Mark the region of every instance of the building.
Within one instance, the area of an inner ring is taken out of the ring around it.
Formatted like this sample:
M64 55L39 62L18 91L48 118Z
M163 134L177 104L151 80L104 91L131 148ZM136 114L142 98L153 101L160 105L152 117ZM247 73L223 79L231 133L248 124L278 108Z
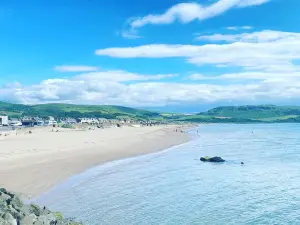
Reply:
M33 118L28 116L24 116L21 121L22 122L22 126L26 126L33 127L35 122Z
M99 121L97 119L93 118L80 118L80 123L83 124L99 124Z
M98 119L99 123L103 124L104 123L108 123L108 119L104 118L100 118Z
M57 121L53 118L55 117L50 116L49 115L48 120L45 121L45 124L47 125L54 126L52 125L57 125Z
M77 123L76 119L71 118L67 118L63 120L61 120L61 123L66 124L76 124Z
M45 121L43 119L38 117L34 117L34 122L35 120L34 125L39 126L44 126L45 125Z
M3 126L8 126L8 116L0 116L0 125Z
M9 122L8 122L10 126L11 126L15 127L22 126L22 123L19 119L15 118L10 118Z

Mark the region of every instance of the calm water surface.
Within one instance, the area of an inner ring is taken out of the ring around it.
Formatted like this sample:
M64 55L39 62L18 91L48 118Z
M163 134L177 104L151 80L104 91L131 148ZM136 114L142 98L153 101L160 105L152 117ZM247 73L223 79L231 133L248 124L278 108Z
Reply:
M75 217L89 225L121 225L192 224L213 224L217 225L240 224L300 224L300 124L277 124L275 125L201 125L199 129L199 137L190 142L159 153L119 161L95 168L70 179L39 198L37 202L48 206L52 209L64 212L68 216ZM199 158L206 155L213 156L218 155L229 161L222 164L200 163ZM241 160L246 165L240 165ZM195 130L190 132L195 135Z

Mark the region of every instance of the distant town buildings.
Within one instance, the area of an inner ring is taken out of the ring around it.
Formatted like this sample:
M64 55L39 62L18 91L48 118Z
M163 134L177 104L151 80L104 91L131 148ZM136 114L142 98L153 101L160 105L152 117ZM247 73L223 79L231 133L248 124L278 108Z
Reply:
M3 126L19 127L24 126L28 127L29 126L51 126L61 124L66 124L70 125L79 124L94 125L99 127L112 126L116 126L120 127L122 125L127 125L136 127L145 126L151 126L163 123L155 121L147 120L141 120L125 118L116 119L96 118L62 118L56 120L52 115L47 118L34 117L28 116L24 116L21 118L10 118L7 116L0 116L0 125Z
M45 121L45 125L51 125L49 126L53 125L57 125L57 121L53 118L55 117L49 116L47 120Z

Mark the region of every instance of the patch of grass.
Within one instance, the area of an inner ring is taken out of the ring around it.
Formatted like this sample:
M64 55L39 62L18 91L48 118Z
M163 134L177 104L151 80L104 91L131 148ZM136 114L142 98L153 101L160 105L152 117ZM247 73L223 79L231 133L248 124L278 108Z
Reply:
M60 126L62 127L61 128L75 129L74 128L74 126L70 124L64 124Z
M64 219L63 215L59 212L54 212L54 214L56 218L56 220L63 220Z

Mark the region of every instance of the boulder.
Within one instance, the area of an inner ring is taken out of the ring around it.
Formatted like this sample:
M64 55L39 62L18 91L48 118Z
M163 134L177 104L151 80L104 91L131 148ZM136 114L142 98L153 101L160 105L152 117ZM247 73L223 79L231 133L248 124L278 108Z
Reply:
M33 214L29 214L31 215L27 215L21 220L20 221L20 225L33 225L37 219L37 217Z
M15 195L14 197L10 199L10 205L11 205L16 209L21 208L24 204L23 203L18 196Z
M82 223L77 223L72 220L64 219L61 213L56 212L51 212L48 208L39 206L34 204L24 204L22 200L18 195L18 194L13 192L9 192L5 189L0 187L0 225L82 225Z
M10 213L6 212L2 217L3 221L4 220L3 224L8 225L17 225L17 220L15 219L14 218Z
M11 197L3 192L0 192L0 200L1 202L5 202L11 198Z
M200 161L207 162L217 162L217 163L221 162L225 162L225 160L220 157L214 156L216 157L211 157L205 156L207 157L202 157L201 156Z

